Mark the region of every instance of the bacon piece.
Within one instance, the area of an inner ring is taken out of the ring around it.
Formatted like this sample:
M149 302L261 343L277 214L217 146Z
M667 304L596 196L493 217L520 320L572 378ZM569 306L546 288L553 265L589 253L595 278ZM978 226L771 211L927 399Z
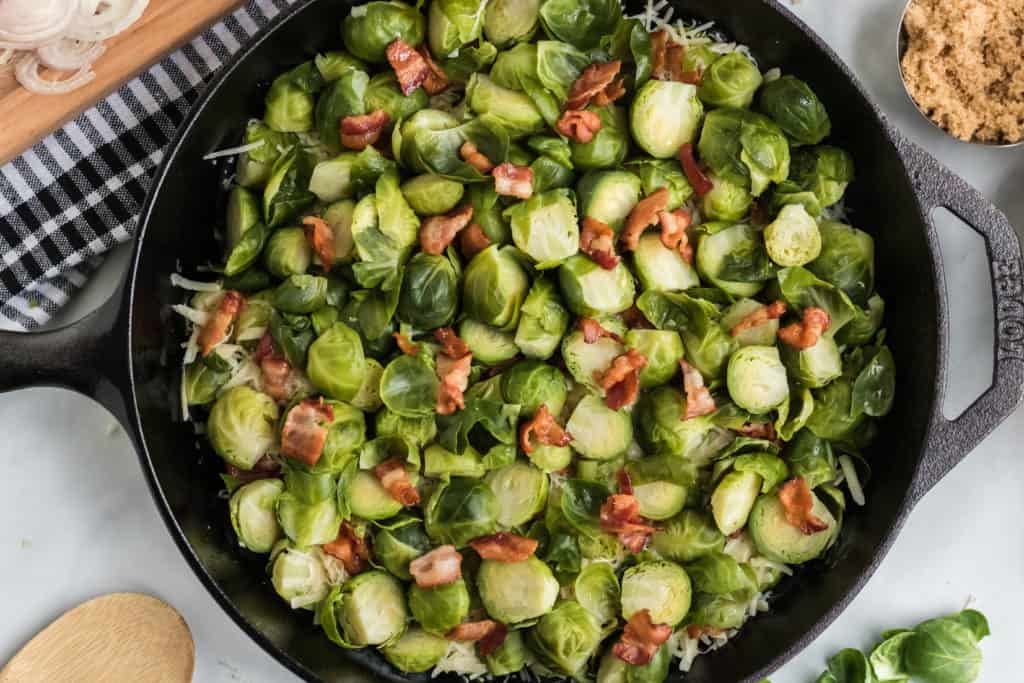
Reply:
M607 406L614 410L633 404L637 399L639 392L639 371L648 364L647 358L635 349L629 349L626 353L615 358L610 367L603 373L594 372L599 385L605 390L605 401Z
M680 161L688 181L694 190L696 194L702 196L708 193L714 188L714 184L704 172L696 160L694 154L693 146L690 142L680 146L679 155Z
M557 121L555 126L557 131L563 135L581 144L586 144L592 141L603 125L599 115L592 111L571 109L564 112Z
M382 487L386 489L393 499L407 507L414 506L420 503L420 495L410 478L403 459L395 457L376 465L373 470Z
M666 71L666 54L669 41L668 31L660 30L650 34L651 47L652 73L652 77L658 80L662 80Z
M409 571L419 588L431 588L452 583L461 578L461 567L462 555L458 553L453 545L444 545L438 547L410 562Z
M659 219L659 215L666 210L670 196L669 189L662 187L643 199L633 208L628 217L621 238L626 250L633 251L637 248L642 233L650 226L655 224Z
M814 498L809 486L803 477L795 477L781 486L778 493L779 500L783 507L787 522L800 530L803 534L808 535L827 530L829 525L812 513Z
M483 620L479 621L462 623L451 629L445 636L450 640L468 642L479 642L478 647L480 654L486 656L494 652L504 641L507 636L507 627L502 623L492 620Z
M634 490L630 475L625 469L620 469L616 474L619 493L627 495L634 495Z
M824 309L813 307L804 309L801 323L794 323L779 330L778 335L783 342L795 349L800 350L808 349L816 345L821 335L828 330L831 325L830 315Z
M762 423L746 423L736 431L742 435L752 438L761 439L774 442L778 439L777 434L773 424L770 422Z
M460 250L464 258L471 259L478 253L482 251L491 245L491 241L478 223L473 223L460 233Z
M419 352L419 347L404 335L400 333L396 332L391 334L395 340L398 347L402 353L411 356L416 356Z
M780 319L787 309L786 305L783 301L776 300L770 304L762 306L745 316L741 321L731 328L730 332L731 336L737 336L742 333L769 321Z
M533 556L539 544L538 540L506 532L499 532L494 534L474 539L468 543L483 559L505 562L521 562Z
M677 250L683 260L692 265L694 257L693 247L689 242L687 231L693 218L688 210L681 208L673 212L663 211L658 214L659 221L662 229L661 242L666 248Z
M341 524L337 538L333 541L322 546L323 551L341 561L348 575L355 575L365 570L369 564L370 552L364 537L358 535L350 523L346 521Z
M619 641L614 644L612 652L615 656L626 663L637 666L641 666L649 664L660 646L670 638L673 630L671 626L666 624L653 624L649 609L643 609L634 613L627 622Z
M494 168L492 172L495 183L495 190L498 195L514 197L520 199L529 199L533 194L533 170L528 166L519 166L506 162Z
M360 151L378 142L385 128L390 124L391 118L387 111L380 108L368 114L344 117L341 121L340 128L342 146L351 150Z
M241 293L231 290L226 290L223 295L216 309L210 313L198 336L198 341L203 357L208 356L218 344L224 341L232 324L237 318L245 304L245 299Z
M281 465L269 455L263 455L255 464L251 470L242 470L233 465L226 465L226 473L243 484L262 479L278 478L281 474Z
M645 523L639 512L639 502L634 495L620 493L610 495L603 504L600 511L600 526L602 530L617 535L622 545L634 554L641 552L656 529Z
M323 402L322 398L318 400L311 399L303 400L288 412L281 434L281 454L311 466L319 462L328 433L329 424L334 418L333 408Z
M432 96L440 94L449 88L450 84L448 77L441 67L435 62L426 45L422 45L418 51L430 70L430 71L423 83L422 87L427 94Z
M423 84L433 73L430 66L422 55L400 38L395 38L386 49L386 56L389 63L394 70L398 79L402 93L408 96Z
M291 368L287 360L274 356L267 356L260 361L264 392L277 401L286 401L291 395L290 379L291 375Z
M471 352L465 341L458 337L453 328L449 327L443 328L439 328L434 331L434 338L443 346L443 353L451 358L455 359L462 358Z
M261 363L264 358L277 356L276 351L271 333L267 330L260 339L251 357L252 361L258 364Z
M617 342L622 343L622 338L617 334L607 330L596 320L588 318L581 318L579 321L579 328L583 333L585 343L590 344L596 343L600 338L610 338Z
M684 414L681 419L686 420L714 413L717 408L714 400L704 382L701 372L681 358L680 363L682 371L684 388L686 395L686 406Z
M335 261L335 241L333 231L324 219L314 216L306 216L303 221L305 235L313 250L318 256L325 271L331 270Z
M580 250L603 269L612 270L616 268L620 261L619 257L615 252L615 234L611 227L602 222L588 216L583 219L580 241Z
M508 634L508 628L503 624L499 623L488 634L478 641L478 649L480 654L485 657L495 652L504 642Z
M691 71L683 70L683 61L685 54L685 47L670 40L667 32L663 30L651 34L652 68L652 77L658 80L668 80L697 85L702 81L702 75L700 71Z
M439 354L436 359L436 370L439 380L436 413L442 415L449 415L465 407L464 393L468 386L472 360L472 354L467 354L459 358L454 359L445 354Z
M559 447L570 445L573 437L563 429L556 421L545 404L542 404L536 412L531 420L520 426L519 441L521 449L528 455L534 451L534 446L530 437L535 435L537 443Z
M634 305L621 314L622 319L630 329L654 329L641 310Z
M691 624L686 627L686 631L689 638L694 639L698 639L703 635L707 635L711 637L718 637L724 635L726 631L717 627L709 625L703 625Z
M468 164L483 174L488 174L494 169L494 165L492 161L482 153L478 149L472 142L466 141L460 148L459 153L461 158Z
M595 106L604 106L625 94L623 79L618 77L622 61L616 60L605 63L593 63L585 69L570 88L565 106L567 110L582 110L594 100Z
M429 217L421 223L419 234L419 239L422 251L428 254L439 255L443 253L459 233L469 225L473 215L473 206L465 205L446 215Z

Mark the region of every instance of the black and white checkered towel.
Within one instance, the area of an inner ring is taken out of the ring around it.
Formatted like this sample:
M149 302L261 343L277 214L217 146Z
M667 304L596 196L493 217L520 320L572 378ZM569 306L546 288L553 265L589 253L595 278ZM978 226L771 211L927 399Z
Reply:
M46 322L80 288L108 250L134 236L135 223L151 179L171 138L210 76L267 23L297 0L249 0L245 5L78 117L0 169L0 325L28 330Z

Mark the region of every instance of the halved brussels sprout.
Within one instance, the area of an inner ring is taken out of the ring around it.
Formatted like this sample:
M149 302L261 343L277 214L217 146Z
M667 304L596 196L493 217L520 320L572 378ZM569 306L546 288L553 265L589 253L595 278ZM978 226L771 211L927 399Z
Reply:
M513 253L495 244L475 256L466 269L463 280L463 305L467 314L480 322L504 330L514 329L519 320L520 309L530 287L529 277Z
M650 662L642 666L628 664L614 654L612 650L608 650L601 659L597 674L596 683L663 683L667 678L673 654L667 643L659 646Z
M571 142L572 160L577 169L585 170L619 167L628 155L630 144L627 117L625 110L615 105L607 105L603 107L588 107L587 110L597 112L603 126L589 143Z
M363 382L358 392L350 401L353 406L361 411L369 413L377 411L382 405L382 400L380 394L380 386L384 368L378 361L372 358L366 358L367 367Z
M417 520L410 518L407 523L395 527L382 528L377 531L373 541L374 557L391 573L403 580L410 581L412 577L409 571L410 562L431 550L431 543L423 529L423 525Z
M226 214L226 232L227 250L229 254L233 251L247 231L261 221L260 206L256 196L251 192L240 186L234 186L229 193ZM246 266L238 269L238 273L243 270Z
M513 140L544 131L546 125L545 120L531 98L524 93L498 85L488 75L477 73L470 78L466 91L466 100L470 109L481 116L487 115L491 117L505 128Z
M602 562L593 562L585 567L577 577L573 585L576 600L593 615L599 624L603 625L614 623L617 619L619 609L620 593L620 587L613 565Z
M698 464L706 463L733 439L728 431L715 425L709 417L681 420L685 412L685 399L680 392L669 386L661 386L642 396L637 408L638 437L642 446L654 453L676 455Z
M375 416L375 428L378 436L402 436L420 448L433 441L437 432L436 422L433 415L418 417L402 416L388 408L385 408Z
M213 449L229 464L242 470L249 470L273 447L275 440L275 429L279 414L278 408L273 399L246 386L238 386L224 393L213 406L207 424L207 432Z
M502 374L501 379L502 395L506 403L521 405L521 417L531 417L542 405L546 405L551 414L556 416L561 413L567 398L568 389L564 375L558 368L536 360L523 360L514 365Z
M807 83L791 75L787 75L766 84L761 91L759 99L759 108L777 123L782 130L797 144L812 145L820 142L831 133L831 122L824 106Z
M387 661L400 671L407 673L421 673L429 671L434 668L447 652L449 641L442 637L428 633L422 629L415 627L411 627L396 641L380 649Z
M280 541L272 554L271 582L276 592L294 609L307 609L314 610L327 594L330 589L327 573L316 549L306 550L296 548L285 541Z
M627 413L608 408L602 399L593 395L587 395L576 406L566 425L566 431L573 435L572 448L586 458L597 460L610 460L625 453L633 439L632 421Z
M859 310L857 315L835 335L836 342L847 345L861 345L869 343L881 327L884 315L885 307L884 301L877 293L868 298L866 310Z
M719 595L704 593L699 593L695 597L690 615L688 620L695 624L706 625L725 630L738 628L744 624L748 617L747 611L750 601L746 599L738 600L726 595Z
M789 397L789 390L786 369L782 362L777 348L773 346L746 346L735 352L730 359L727 372L727 383L730 396L738 406L754 414L763 414L779 406Z
M734 471L725 475L717 485L711 497L711 506L714 518L720 532L727 536L734 534L745 526L755 501L761 489L763 481L759 475L750 471L742 472Z
M641 198L641 180L631 172L617 171L591 171L584 175L576 187L581 216L592 218L608 225L617 232L623 227L626 219Z
M703 196L701 207L703 217L710 221L738 222L750 213L753 199L748 189L744 186L733 182L726 178L712 174L711 178L713 185L712 190Z
M329 284L327 278L305 274L290 276L274 290L272 302L275 308L286 313L295 314L310 314L320 309L326 304L327 292Z
M799 351L785 344L780 345L781 357L790 377L797 382L806 387L813 388L820 388L842 375L842 359L836 342L830 337L822 335L814 346Z
M421 216L430 216L446 214L453 210L462 200L464 193L464 185L459 182L430 174L422 174L406 181L401 185L401 190L406 200L416 213Z
M423 458L424 462L423 472L425 476L435 478L444 478L452 476L478 478L483 477L487 470L482 461L479 453L470 446L461 454L454 453L437 444L432 444L425 450Z
M455 477L448 482L442 482L434 491L427 503L425 510L426 530L431 539L440 544L449 543L458 547L463 547L472 539L495 532L499 510L498 501L492 490L486 483L470 478Z
M378 478L371 471L355 468L353 462L350 476L343 476L338 489L339 500L343 499L353 515L367 520L382 520L391 518L401 512L404 507L381 484Z
M749 529L751 537L760 554L773 561L789 564L801 564L817 558L826 550L836 531L837 522L825 504L812 492L813 501L812 514L827 524L829 528L809 535L787 521L785 511L776 493L763 495L758 498L750 515Z
M552 356L569 326L569 313L562 304L557 287L550 278L540 277L534 281L522 305L521 314L514 341L521 352L528 357L546 360Z
M594 392L600 393L601 389L597 383L596 377L608 369L616 357L625 353L625 346L611 337L604 336L592 343L587 343L582 332L575 330L564 338L562 345L562 356L567 369L577 383L586 387ZM605 329L621 337L625 332L625 327L619 319L600 319L599 321Z
M804 192L812 193L818 206L825 208L832 206L841 200L849 183L853 181L855 172L853 159L850 154L839 148L827 146L817 146L812 148L798 150L793 154L791 172L788 180L777 188L776 195L781 195ZM773 204L791 203L778 196L774 198Z
M345 18L342 24L342 36L346 49L355 56L367 62L381 64L386 62L385 50L396 38L400 38L408 45L416 47L423 42L424 32L424 21L419 9L398 1L374 1L354 8Z
M700 281L697 272L691 264L684 260L677 250L665 247L658 233L648 232L641 237L633 256L635 268L643 290L672 291L680 291L700 286Z
M277 500L276 505L277 520L286 536L298 547L307 547L329 543L337 537L341 520L333 495L324 499L315 501L305 500L295 493L286 490ZM327 475L321 479L333 488L333 476Z
M853 302L859 306L866 306L874 287L874 243L871 235L844 224L831 221L823 221L819 226L822 242L821 254L813 261L807 264L807 268L818 277L832 284L847 294Z
M398 319L418 329L433 329L446 326L454 319L458 304L459 273L451 260L445 256L422 253L414 255L406 265L402 281L397 312Z
M274 276L283 279L293 275L301 275L307 271L312 261L312 251L301 228L282 228L271 233L264 251L264 261L268 271Z
M626 167L640 178L644 195L650 195L659 189L664 188L669 189L669 198L666 210L673 211L681 207L694 195L693 189L685 175L679 162L675 160L659 160L643 158L627 162Z
M559 282L564 299L570 310L577 315L585 317L593 317L618 314L630 308L633 304L636 292L634 281L628 269L623 263L619 263L614 270L606 270L599 266L586 256L578 254L568 259L559 269Z
M420 131L441 131L456 128L460 122L448 112L430 108L417 112L399 126L395 126L392 137L392 149L395 159L401 161L402 165L415 171L424 173L429 172L429 168L425 166L414 152L416 151L411 143Z
M316 128L321 143L334 153L342 150L340 125L342 120L351 116L358 116L366 113L365 96L370 77L364 71L350 71L329 85L318 98L315 113Z
M488 4L484 17L483 31L487 39L499 47L503 47L512 43L529 41L536 32L539 22L539 13L541 0L492 0Z
M202 359L198 359L186 368L182 381L185 386L185 394L189 405L205 405L214 401L221 389L230 379L232 372L231 364L218 353L214 352Z
M351 175L353 165L357 156L354 152L345 152L333 158L318 162L314 168L310 179L309 188L321 202L335 202L342 199L348 199L354 195L354 185Z
M788 140L776 124L765 116L741 109L726 108L713 110L706 116L698 145L701 158L714 174L744 187L749 187L752 195L759 197L768 187L771 182L781 183L788 178L790 170L790 150Z
M428 40L431 52L441 58L457 52L462 46L475 41L480 38L483 29L484 11L488 0L433 0L428 10Z
M547 500L549 483L547 475L527 462L518 461L489 472L484 479L493 492L498 503L497 521L500 526L508 529L523 526L543 510Z
M690 562L709 553L721 551L724 547L725 539L710 516L703 512L692 510L685 510L660 526L653 536L651 542L653 549L665 559L683 563Z
M366 65L343 50L338 50L316 55L314 59L314 64L325 82L333 82L345 74L357 70L366 71Z
M458 335L467 345L473 354L474 360L487 365L497 365L513 359L519 352L512 334L484 324L470 318L465 318L459 323Z
M409 587L408 600L409 608L413 618L429 633L442 636L463 621L468 614L470 606L470 597L465 581L460 578L453 582L431 588L422 588L414 583Z
M704 110L696 86L674 81L649 80L637 92L631 105L630 126L634 140L642 149L655 158L664 159L674 158L683 144L692 143L696 140Z
M386 366L380 382L381 399L387 408L405 418L434 417L436 403L438 382L434 366L423 354L412 356L403 354L397 357Z
M484 656L488 671L493 676L504 676L516 673L523 669L527 664L528 658L531 656L525 644L520 630L513 630L508 633L503 643L493 652Z
M670 330L657 330L633 329L626 333L624 340L627 348L636 350L647 358L647 366L641 369L639 375L641 388L648 389L668 383L679 370L679 362L684 356L683 344L678 333Z
M283 225L313 204L316 200L316 196L308 188L313 168L313 158L298 146L294 146L280 156L275 163L263 193L263 212L266 225L271 228Z
M406 630L408 614L405 598L400 582L384 571L371 570L352 577L341 586L335 587L318 608L318 615L325 632L332 641L346 648L359 648L371 645L389 645L399 639Z
M575 677L582 675L590 659L597 653L602 637L602 632L595 618L575 600L567 600L560 603L541 617L538 623L527 632L526 641L528 645L543 665L558 674Z
M865 422L865 415L852 410L853 394L852 382L846 377L841 377L821 389L814 391L815 408L807 422L807 428L820 438L836 441L849 440Z
M366 112L372 112L378 110L383 110L389 114L391 122L396 122L408 118L429 105L429 97L422 88L417 89L408 95L403 94L395 74L389 71L372 76L366 90L364 99ZM385 130L390 130L390 126Z
M783 206L776 219L765 228L764 233L765 245L769 255L774 262L784 267L803 266L818 258L822 248L822 238L817 221L809 215L802 204Z
M744 330L733 337L741 347L753 345L770 346L775 344L777 332L780 325L778 319L770 319L750 328ZM750 315L764 306L761 302L745 298L739 300L725 311L722 318L722 326L726 329L732 329Z
M258 144L257 146L239 155L236 170L236 181L240 186L248 188L258 188L263 186L269 178L274 164L283 151L297 143L295 134L275 131L261 121L252 120L247 126L243 144L248 145Z
M760 235L750 226L743 224L725 227L720 224L705 224L703 228L716 230L703 235L698 244L696 259L697 267L702 276L716 286L733 296L750 297L756 295L774 274ZM726 279L726 275L737 279Z
M312 62L305 62L275 78L265 98L265 111L264 120L269 127L278 132L304 132L310 130L313 124L314 94L323 86L324 81Z
M534 195L528 200L514 204L503 213L509 221L513 240L517 247L537 262L537 267L541 269L554 267L578 252L580 235L573 192L566 189L558 189Z
M264 479L251 482L240 487L232 494L229 503L231 521L240 545L254 552L263 553L269 552L282 535L275 513L275 508L278 498L284 490L284 483L278 479Z
M307 368L307 373L311 382L326 395L341 401L348 401L354 398L362 387L367 370L367 366L360 338L357 332L343 323L338 322L316 339L309 348Z
M559 585L547 564L533 556L526 560L518 562L505 562L494 560L482 560L477 574L476 585L487 613L493 618L508 624L514 624L541 617L549 613L559 596Z
M621 610L623 618L627 620L640 610L648 609L653 623L675 626L681 622L690 608L691 600L691 582L685 570L677 564L667 561L646 561L638 564L626 570L622 577L621 590Z
M750 106L757 91L762 86L763 78L755 63L737 51L719 57L709 66L704 74L698 91L700 100L711 107L723 107L746 108Z
M527 456L533 464L542 471L546 473L558 472L563 470L571 464L573 459L573 452L570 446L552 446L544 444L539 444L534 447L534 451Z

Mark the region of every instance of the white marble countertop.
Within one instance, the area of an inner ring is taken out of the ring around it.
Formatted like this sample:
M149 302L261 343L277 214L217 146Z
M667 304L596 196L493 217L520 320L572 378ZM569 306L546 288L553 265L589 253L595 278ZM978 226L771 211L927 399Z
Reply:
M27 390L0 395L0 433L4 434L0 496L0 661L5 661L41 627L78 602L104 592L141 590L161 597L179 609L191 626L197 645L196 681L293 681L297 679L251 642L222 612L184 563L160 520L129 442L105 411L87 399L59 390ZM815 679L829 655L846 646L869 647L882 629L911 625L924 618L960 609L969 598L989 616L994 636L984 641L985 664L980 682L997 683L1020 679L1020 643L1024 625L1024 538L1018 521L1024 517L1024 461L1019 454L1024 435L1024 412L1019 411L920 502L879 571L843 615L802 654L772 677L774 683L805 683ZM793 8L835 47L898 126L984 193L1024 229L1024 153L987 150L954 143L922 121L903 94L895 66L895 35L903 0L803 0ZM992 316L982 241L960 225L941 226L953 318L951 394L961 397L949 408L956 413L984 388L990 375L990 349ZM127 262L128 252L121 248L61 319L74 320L106 298Z

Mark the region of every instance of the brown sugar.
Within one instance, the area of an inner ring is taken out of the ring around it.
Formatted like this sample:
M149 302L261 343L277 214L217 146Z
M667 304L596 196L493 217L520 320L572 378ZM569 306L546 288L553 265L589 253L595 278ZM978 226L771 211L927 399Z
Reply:
M909 92L918 105L932 120L959 139L995 143L1010 143L1024 140L1024 0L915 0L908 9L904 26L908 37L907 48L902 58L903 73Z

